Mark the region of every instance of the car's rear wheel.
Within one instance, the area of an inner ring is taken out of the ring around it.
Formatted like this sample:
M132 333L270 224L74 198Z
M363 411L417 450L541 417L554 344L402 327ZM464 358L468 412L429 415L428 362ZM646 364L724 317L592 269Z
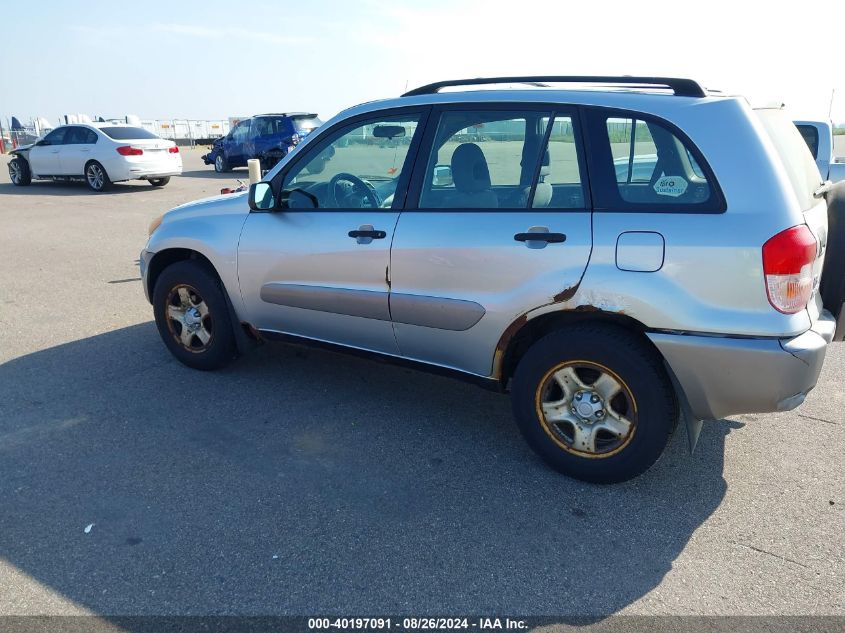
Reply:
M31 184L31 174L28 163L23 158L18 156L12 159L8 165L11 183L17 186L25 186Z
M549 334L534 344L521 359L514 376L512 392L514 413L519 427L527 442L551 467L573 478L596 483L616 483L635 477L649 468L662 454L678 418L678 407L670 381L658 355L646 342L618 326L597 324L576 326Z
M111 187L111 181L104 167L98 161L90 161L85 168L85 179L87 184L90 189L96 192L100 192L105 191Z
M164 177L160 178L152 178L147 181L154 187L163 187L170 182L170 177Z
M226 172L230 170L228 163L224 155L221 150L216 156L214 162L214 168L217 173L221 173Z
M156 325L167 348L180 362L195 369L206 370L218 369L230 363L237 355L237 346L224 291L218 279L201 263L194 261L180 261L166 268L159 276L153 292L153 303Z

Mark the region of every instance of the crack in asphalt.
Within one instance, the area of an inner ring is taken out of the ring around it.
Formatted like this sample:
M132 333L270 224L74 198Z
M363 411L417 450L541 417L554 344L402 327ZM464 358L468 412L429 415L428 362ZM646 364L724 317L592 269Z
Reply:
M792 563L801 567L812 571L813 568L797 561L755 546L739 542L732 541L733 544L739 546L779 559L783 561Z

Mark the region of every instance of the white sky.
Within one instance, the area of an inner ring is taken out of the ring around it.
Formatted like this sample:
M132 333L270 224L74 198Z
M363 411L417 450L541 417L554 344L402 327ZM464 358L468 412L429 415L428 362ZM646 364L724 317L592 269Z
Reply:
M348 105L396 95L409 88L440 79L518 74L641 74L692 77L706 86L744 94L754 102L784 101L796 116L826 117L834 88L833 120L845 123L845 76L837 60L838 18L844 13L842 0L755 2L714 0L695 2L653 0L552 2L533 0L427 0L419 2L376 0L330 0L239 3L232 0L119 2L89 0L83 12L76 3L42 0L23 10L4 5L5 31L13 34L0 40L0 116L45 117L55 123L60 114L82 112L92 115L119 116L130 113L146 118L221 118L269 111L314 110L326 119Z

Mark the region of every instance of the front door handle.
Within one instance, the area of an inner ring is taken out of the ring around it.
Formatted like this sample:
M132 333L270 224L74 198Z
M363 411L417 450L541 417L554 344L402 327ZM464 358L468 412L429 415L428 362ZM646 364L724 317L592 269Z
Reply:
M563 243L566 239L566 235L561 233L550 232L548 228L536 226L529 229L528 232L514 234L514 240L524 242L528 248L543 248L549 243Z
M355 238L358 244L370 244L373 239L382 239L386 238L386 232L382 230L377 230L371 225L362 225L356 230L352 230L348 232L348 237Z

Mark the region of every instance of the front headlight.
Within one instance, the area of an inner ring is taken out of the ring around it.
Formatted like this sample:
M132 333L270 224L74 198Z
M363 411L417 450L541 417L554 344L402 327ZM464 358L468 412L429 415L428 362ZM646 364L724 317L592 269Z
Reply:
M150 224L148 230L148 235L151 236L158 229L161 224L163 220L164 215L162 214L155 218Z

